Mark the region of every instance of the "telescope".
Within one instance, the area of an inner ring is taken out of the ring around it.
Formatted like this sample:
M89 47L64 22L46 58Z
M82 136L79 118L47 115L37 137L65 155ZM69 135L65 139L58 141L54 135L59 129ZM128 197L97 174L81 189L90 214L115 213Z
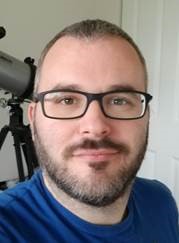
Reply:
M25 58L24 62L21 61L12 56L0 51L0 89L3 89L11 93L22 100L28 98L30 99L33 89L35 75L36 67L34 64L34 59L33 59L29 57ZM1 39L6 35L6 31L4 27L0 26L0 39Z
M33 63L34 63L34 60L29 57L26 58L23 62L1 51L0 52L0 89L3 89L22 99L31 99L31 96L33 89L35 75L36 67Z
M24 100L31 100L33 90L34 82L36 67L34 64L34 59L29 57L25 58L24 62L10 55L0 51L0 91L1 89L5 90L5 93L11 93L12 97L6 101L6 100L0 98L0 103L1 107L5 108L6 106L10 108L9 111L9 125L5 125L0 131L0 151L7 135L10 131L13 137L18 171L19 177L19 181L23 181L27 178L24 172L24 167L23 158L24 158L26 163L28 174L28 178L30 178L38 166L38 162L36 156L35 150L29 125L24 125L23 120L23 111L20 105ZM5 29L0 26L0 39L4 37L6 33Z

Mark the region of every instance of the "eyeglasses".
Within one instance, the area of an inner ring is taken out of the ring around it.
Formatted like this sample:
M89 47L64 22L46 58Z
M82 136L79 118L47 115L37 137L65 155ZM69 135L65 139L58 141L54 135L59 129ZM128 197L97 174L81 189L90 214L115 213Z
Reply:
M40 102L41 104L43 113L46 117L54 119L72 119L79 118L84 116L89 106L92 101L98 101L99 104L102 111L105 116L113 119L126 120L138 119L144 116L147 109L148 104L152 98L150 94L138 91L120 91L116 90L103 93L90 93L79 91L75 91L64 89L60 89L58 90L52 90L39 93L34 95L34 102Z

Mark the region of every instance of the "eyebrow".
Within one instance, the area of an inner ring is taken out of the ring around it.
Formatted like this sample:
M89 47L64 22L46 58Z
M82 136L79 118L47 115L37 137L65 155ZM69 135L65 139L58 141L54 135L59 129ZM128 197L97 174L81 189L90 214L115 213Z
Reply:
M81 89L79 85L75 84L59 84L55 85L52 89L52 90L65 89L71 90L74 91L81 91Z
M84 93L84 89L83 89L77 84L59 84L55 85L52 89L52 90L56 90L60 89L64 90L79 91L83 91ZM105 92L118 90L119 91L133 91L137 90L132 86L127 84L128 85L122 84L115 84L110 86L109 85L108 90L104 91Z
M110 91L116 90L121 91L135 91L136 90L133 86L126 84L127 85L123 84L113 84L115 85L111 85L109 88Z

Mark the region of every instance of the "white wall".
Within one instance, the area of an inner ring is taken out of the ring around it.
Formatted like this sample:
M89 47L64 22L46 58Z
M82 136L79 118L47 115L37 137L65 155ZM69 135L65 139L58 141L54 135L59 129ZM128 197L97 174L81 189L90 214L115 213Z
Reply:
M43 0L15 0L17 1L9 0L0 0L0 26L4 26L7 31L7 34L5 38L0 40L0 50L9 54L23 61L25 57L30 56L37 60L44 45L62 28L68 24L87 18L102 18L120 25L121 1L119 0L49 0L51 1ZM13 146L13 142L10 134L9 134L0 152L0 181L17 177L16 161ZM8 110L0 108L0 128L7 124L9 119ZM0 92L0 99L2 96L2 92Z

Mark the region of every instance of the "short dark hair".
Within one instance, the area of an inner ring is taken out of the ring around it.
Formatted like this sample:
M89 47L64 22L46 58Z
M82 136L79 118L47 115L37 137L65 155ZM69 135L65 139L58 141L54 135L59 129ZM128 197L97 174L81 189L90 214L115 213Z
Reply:
M147 72L146 63L144 58L140 50L136 44L130 36L122 29L116 25L112 23L103 20L97 19L93 20L86 20L79 22L73 24L65 28L56 35L46 46L42 52L41 56L39 60L36 75L35 88L36 92L38 88L39 78L42 66L45 58L50 48L54 45L56 41L65 36L69 36L81 39L85 39L86 38L91 39L95 39L107 36L115 37L119 37L125 39L136 51L143 67L144 68L145 80L147 84Z

